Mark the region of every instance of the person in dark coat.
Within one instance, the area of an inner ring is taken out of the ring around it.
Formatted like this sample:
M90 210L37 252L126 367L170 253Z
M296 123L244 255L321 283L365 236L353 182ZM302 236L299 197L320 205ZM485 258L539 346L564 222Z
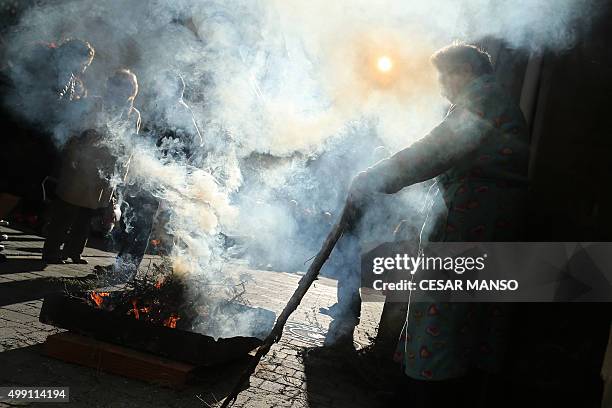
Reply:
M157 78L157 87L152 91L154 104L151 108L150 116L145 126L145 131L151 132L157 140L156 144L168 160L187 161L191 163L197 160L203 151L204 142L202 134L197 124L192 110L183 99L185 88L184 78L178 72L164 71Z
M28 51L13 57L8 72L14 88L5 95L5 102L19 118L30 125L33 132L45 132L46 137L50 136L61 142L68 138L69 126L80 119L80 113L88 107L86 103L73 103L84 101L87 94L87 89L84 83L84 74L94 59L95 53L94 49L87 41L72 38L63 41L59 44L36 44Z
M12 135L4 138L0 144L0 162L3 166L13 169L13 176L0 181L0 219L6 217L18 205L22 198L40 200L44 198L41 186L44 179L52 173L57 153L57 149L53 142L55 133L66 135L74 122L67 119L72 116L79 116L78 112L83 110L81 101L87 95L83 80L83 74L94 58L94 49L88 42L78 39L68 39L58 44L48 43L36 44L28 49L19 51L16 55L7 55L0 69L1 107L0 115L3 128Z
M174 71L162 71L156 78L156 88L149 91L152 104L148 106L149 115L144 126L143 136L153 136L160 153L160 159L164 162L178 162L196 166L204 153L203 148L204 141L192 111L183 99L185 84L182 76ZM123 217L120 224L120 232L118 236L118 257L113 265L95 268L99 274L110 275L111 279L118 281L125 281L135 276L147 250L160 205L159 199L137 181L123 190L125 201Z
M67 122L67 117L82 109L76 108L87 94L83 81L83 74L94 58L95 51L88 42L78 39L67 39L59 44L49 43L36 44L24 50L20 49L13 56L8 51L0 69L1 120L3 128L13 136L2 138L0 146L0 160L2 164L13 169L15 176L0 182L0 218L5 217L18 203L21 197L33 198L40 194L42 180L51 173L56 151L54 144L54 133L60 123Z
M43 260L48 263L64 263L64 259L70 258L73 263L87 264L87 262L81 255L85 247L94 210L108 207L114 191L110 179L124 179L127 173L128 160L119 161L111 150L112 138L107 128L111 123L115 131L123 131L137 133L140 126L140 114L133 106L133 102L138 92L138 86L136 76L128 70L117 70L107 81L106 92L96 109L94 123L98 123L96 127L88 129L70 140L64 150L60 175L56 192L57 198L53 204L51 219L48 229L48 235L43 248Z

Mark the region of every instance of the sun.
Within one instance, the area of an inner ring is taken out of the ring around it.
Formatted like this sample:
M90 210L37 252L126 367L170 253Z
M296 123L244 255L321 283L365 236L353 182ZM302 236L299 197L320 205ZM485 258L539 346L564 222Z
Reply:
M390 72L393 67L393 61L387 56L382 56L378 58L377 62L377 66L378 70L384 73Z

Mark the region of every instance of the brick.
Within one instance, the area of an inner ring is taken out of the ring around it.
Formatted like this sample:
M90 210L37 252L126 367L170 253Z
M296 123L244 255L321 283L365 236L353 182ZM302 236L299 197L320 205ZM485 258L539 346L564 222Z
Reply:
M280 393L284 390L284 385L274 382L266 380L257 388L274 393Z
M278 365L275 369L274 371L278 374L282 376L287 376L292 377L296 375L297 370L287 367L280 365Z
M0 318L10 321L19 323L23 323L25 324L29 322L37 321L37 318L33 317L29 315L4 308L0 308Z

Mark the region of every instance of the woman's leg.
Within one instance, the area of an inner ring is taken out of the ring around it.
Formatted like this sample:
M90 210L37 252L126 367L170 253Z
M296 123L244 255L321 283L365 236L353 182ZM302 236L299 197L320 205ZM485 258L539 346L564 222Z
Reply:
M48 227L47 236L43 247L42 260L52 263L63 263L61 259L61 252L60 247L65 240L67 230L73 222L77 215L78 208L58 198L53 203L51 213L51 220Z
M94 211L88 208L79 207L73 223L70 228L70 233L64 246L63 254L75 263L85 264L88 262L81 257L87 242L89 235L92 215Z
M123 221L123 229L120 239L120 247L116 264L124 277L129 279L135 275L141 262L145 255L149 242L150 235L152 230L159 205L159 201L150 193L141 189L135 196L126 198L130 207L122 217Z

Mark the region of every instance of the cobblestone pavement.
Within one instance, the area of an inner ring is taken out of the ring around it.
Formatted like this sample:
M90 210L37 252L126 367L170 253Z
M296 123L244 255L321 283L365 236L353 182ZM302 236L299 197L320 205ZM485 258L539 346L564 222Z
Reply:
M89 274L94 265L107 265L113 262L114 254L87 247L84 255L90 265L44 265L39 258L44 239L9 228L0 228L1 233L9 234L5 252L10 262L0 264L0 386L70 386L71 407L200 407L213 406L229 392L243 366L239 363L204 371L196 383L185 390L177 391L105 373L52 359L43 355L41 345L49 335L63 330L38 322L38 315L44 294L61 288L61 278L83 278ZM319 313L319 308L329 306L335 302L336 285L334 280L323 277L316 281L288 323L281 341L274 346L251 379L250 388L242 392L234 406L239 407L375 407L380 405L377 397L364 375L356 375L354 367L345 360L315 359L303 357L304 348L321 345L330 317ZM297 286L301 275L277 272L253 270L242 264L226 266L228 274L248 274L252 278L246 287L246 297L252 305L266 308L278 314ZM359 347L367 346L376 330L383 303L363 303L362 321L356 332L355 340Z

